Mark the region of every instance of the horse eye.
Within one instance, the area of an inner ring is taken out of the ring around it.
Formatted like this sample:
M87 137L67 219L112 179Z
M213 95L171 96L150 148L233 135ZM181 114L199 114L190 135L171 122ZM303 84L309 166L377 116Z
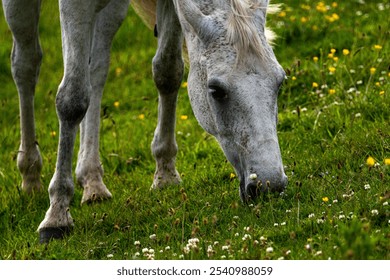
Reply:
M210 85L208 91L209 93L213 98L214 99L221 102L227 99L228 97L227 92L222 88L218 86L212 85Z

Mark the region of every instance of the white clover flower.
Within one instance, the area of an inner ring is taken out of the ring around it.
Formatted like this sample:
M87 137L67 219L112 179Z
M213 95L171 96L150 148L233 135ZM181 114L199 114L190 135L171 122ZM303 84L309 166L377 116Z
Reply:
M237 234L236 232L234 236L236 237L240 236L239 235L238 231Z
M284 226L286 225L286 222L283 222L279 225Z
M388 206L388 201L387 201L383 203L383 206Z
M285 253L286 256L291 254L291 250L287 250Z
M134 244L135 246L139 246L141 244L140 241L135 241Z
M323 224L324 222L324 220L322 219L317 219L317 224Z
M149 249L147 248L143 248L142 250L142 254L143 252L144 254L149 252Z
M336 199L334 199L332 203L334 204L339 202L338 201L337 199Z
M212 246L210 244L207 249L207 253L208 257L210 257L215 253Z
M221 259L226 259L226 257L227 256L223 255L222 254Z
M188 240L188 244L191 244L193 246L197 246L198 242L199 244L199 239L197 238L193 238Z
M107 258L113 258L113 254L109 254L108 253Z
M249 175L249 178L252 180L256 180L257 178L257 174L253 173Z
M155 250L151 248L148 250L149 255L150 254L154 254L155 252Z
M379 213L379 211L375 209L374 208L371 212L372 216L377 216Z
M340 220L345 219L345 215L344 214L340 214L342 215L339 215L339 218Z
M140 256L140 254L141 253L137 252L134 254L134 258L135 256L136 258Z
M310 218L314 218L316 216L314 215L316 214L312 213L308 215L309 220Z
M156 234L153 234L148 237L152 240L156 240L157 237Z
M266 247L266 252L269 253L273 253L274 250L273 247L268 247L267 249Z
M261 242L263 242L267 241L267 238L263 236L261 236L260 239Z
M185 254L189 254L190 250L189 245L188 247L188 243L183 249L183 251Z
M315 254L315 256L319 256L322 255L322 251L317 251Z
M251 235L247 234L246 233L242 239L244 241L245 241L252 238Z
M365 184L364 187L365 190L369 190L370 189L370 185L369 184Z
M169 251L170 250L170 246L166 246L165 249L165 251Z
M180 254L182 255L179 255L180 260L181 259L184 259L184 255Z
M222 247L223 252L224 251L229 250L230 246L226 245L225 245L223 246Z
M285 213L291 213L293 211L289 209L285 211L287 212Z
M274 227L278 227L280 225L278 223L274 223Z

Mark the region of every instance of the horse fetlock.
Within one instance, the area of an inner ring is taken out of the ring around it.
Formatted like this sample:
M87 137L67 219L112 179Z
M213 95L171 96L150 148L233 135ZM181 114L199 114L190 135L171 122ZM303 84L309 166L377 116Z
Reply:
M22 182L22 189L28 193L30 193L34 191L38 191L42 189L40 178L42 167L42 159L38 147L35 147L31 149L20 149L17 158L17 165L20 172L22 176L23 181Z

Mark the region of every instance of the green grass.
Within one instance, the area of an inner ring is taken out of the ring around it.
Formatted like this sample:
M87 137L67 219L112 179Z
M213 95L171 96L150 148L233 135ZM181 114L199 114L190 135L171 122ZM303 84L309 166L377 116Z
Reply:
M232 169L215 140L201 129L193 116L185 88L180 90L177 125L179 150L177 167L183 178L183 185L150 192L155 165L150 150L157 112L157 93L152 81L151 64L156 44L153 33L145 28L131 10L114 43L111 67L103 101L101 136L101 157L105 170L104 180L113 194L113 200L80 207L82 189L77 187L71 209L76 227L67 238L40 246L36 230L48 207L49 202L47 191L29 196L20 191L21 179L16 166L16 158L19 141L18 99L9 68L11 37L2 15L0 19L0 143L0 259L182 259L390 259L389 167L383 160L390 158L389 24L388 17L390 6L382 1L339 1L337 6L328 0L323 7L316 1L286 1L280 14L270 16L269 23L279 36L274 49L289 78L281 90L279 100L279 138L284 163L290 184L282 195L268 194L249 206L240 203L237 178L231 178ZM58 125L54 106L56 90L62 75L62 61L59 23L56 16L58 8L54 1L44 1L40 28L44 59L36 96L37 135L44 162L42 181L47 187L54 170L58 137ZM191 248L186 246L192 237L200 241ZM375 158L376 166L367 166L367 157Z

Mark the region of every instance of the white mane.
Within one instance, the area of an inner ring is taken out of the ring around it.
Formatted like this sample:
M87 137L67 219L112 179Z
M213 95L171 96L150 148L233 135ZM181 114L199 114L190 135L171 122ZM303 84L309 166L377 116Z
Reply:
M268 5L268 7L262 6L259 4L259 0L230 0L230 3L232 11L226 25L228 34L227 35L228 40L234 45L237 51L238 59L242 58L250 49L257 57L268 58L268 53L265 48L254 21L254 14L257 9L263 9L268 11L268 13L276 13L280 10L278 5ZM132 4L137 13L148 27L152 29L155 25L156 11L156 0L133 0ZM267 41L271 43L276 37L273 31L268 28L265 28L265 37Z

